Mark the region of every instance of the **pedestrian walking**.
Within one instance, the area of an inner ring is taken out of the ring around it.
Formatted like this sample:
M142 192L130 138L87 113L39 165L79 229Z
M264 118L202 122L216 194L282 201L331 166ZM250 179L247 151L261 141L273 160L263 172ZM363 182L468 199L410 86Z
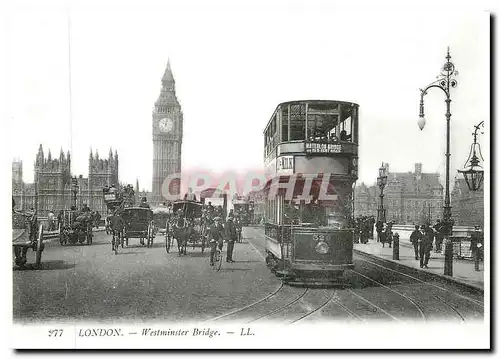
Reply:
M421 236L421 232L419 230L419 225L415 225L415 228L413 232L411 233L410 237L410 241L413 246L415 255L415 260L418 260L419 258L419 244Z
M221 251L223 247L223 229L220 224L221 218L216 216L214 219L214 224L210 228L208 232L208 240L210 244L211 248L210 255L210 266L214 266L214 255L218 246Z
M474 262L474 265L475 271L479 271L479 261L482 260L484 247L483 242L484 239L481 231L479 226L477 225L476 224L474 232L471 233L471 241L470 248Z
M442 224L439 218L437 221L433 228L435 232L435 252L437 253L441 253L442 250L443 236L441 232L442 230Z
M232 215L228 217L225 227L225 231L226 239L228 244L227 247L226 262L230 263L234 263L235 262L232 257L234 248L234 244L237 238L237 233L235 225L233 221L233 217Z
M48 214L48 231L53 231L55 228L55 215L51 209Z
M433 237L432 230L428 227L424 225L423 226L423 232L421 237L419 250L420 260L420 268L424 268L428 269L428 263L430 258L430 254L432 249L432 245Z
M382 242L382 234L384 225L382 221L380 220L379 219L376 223L377 241L378 242Z

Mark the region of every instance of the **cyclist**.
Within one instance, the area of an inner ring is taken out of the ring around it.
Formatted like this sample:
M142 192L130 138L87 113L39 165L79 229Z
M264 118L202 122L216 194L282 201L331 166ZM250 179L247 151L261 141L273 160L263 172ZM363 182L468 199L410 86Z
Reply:
M213 266L214 264L214 257L217 247L222 251L223 245L223 234L224 234L222 226L220 217L216 217L213 219L214 223L210 228L208 232L208 240L210 244L211 249L210 256L210 265Z

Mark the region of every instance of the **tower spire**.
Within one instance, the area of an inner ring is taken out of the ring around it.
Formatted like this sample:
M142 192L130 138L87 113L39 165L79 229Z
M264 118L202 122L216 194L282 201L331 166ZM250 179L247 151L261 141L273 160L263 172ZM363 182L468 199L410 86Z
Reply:
M168 57L167 65L164 74L162 78L162 82L163 86L165 86L171 84L175 84L175 80L174 80L172 72L170 63L170 59Z

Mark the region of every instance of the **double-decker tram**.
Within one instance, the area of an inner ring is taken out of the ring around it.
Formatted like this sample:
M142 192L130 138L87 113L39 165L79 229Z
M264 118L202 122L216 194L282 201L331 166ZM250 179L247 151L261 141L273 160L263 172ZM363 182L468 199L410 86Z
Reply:
M358 104L349 102L326 100L306 100L282 103L278 105L264 131L265 140L264 163L269 180L263 190L265 201L265 214L266 262L269 268L288 284L317 285L334 284L339 282L345 269L353 268L353 242L354 232L353 209L353 188L357 179L358 139Z

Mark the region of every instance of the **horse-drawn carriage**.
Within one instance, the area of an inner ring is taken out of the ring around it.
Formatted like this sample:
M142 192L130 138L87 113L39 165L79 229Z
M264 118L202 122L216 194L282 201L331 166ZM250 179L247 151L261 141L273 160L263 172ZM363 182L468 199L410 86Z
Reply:
M170 221L167 223L166 234L166 251L169 252L174 238L176 239L178 247L179 256L183 254L187 254L187 246L192 246L193 248L200 247L203 254L206 246L207 246L206 237L206 224L203 219L202 204L198 202L186 200L180 200L173 203L173 214Z
M41 264L41 256L44 248L43 237L43 226L37 222L37 218L35 213L25 213L27 212L13 210L12 217L13 246L14 258L14 265L19 268L25 268L27 261L27 253L29 249L31 249L36 252L34 268L39 268Z
M136 207L130 207L122 209L119 213L119 216L124 220L123 238L125 245L129 246L129 238L139 238L141 245L147 245L147 247L152 247L155 235L154 230L153 212L150 208Z
M93 236L92 228L93 226L92 212L85 212L81 213L75 210L67 210L63 212L62 221L59 225L59 240L61 245L72 244L86 244L88 245L92 244Z

